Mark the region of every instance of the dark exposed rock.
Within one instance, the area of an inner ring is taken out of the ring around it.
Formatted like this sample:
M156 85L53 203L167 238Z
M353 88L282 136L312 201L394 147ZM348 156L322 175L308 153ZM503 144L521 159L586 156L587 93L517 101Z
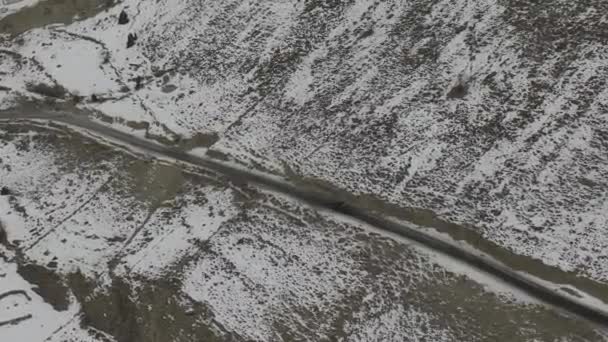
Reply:
M61 277L44 267L33 264L27 264L25 265L19 265L17 271L27 282L38 286L33 288L33 291L38 294L56 310L61 311L67 310L69 306L69 290L63 283Z
M219 333L205 324L211 319L212 314L204 305L194 302L190 303L191 307L188 311L183 309L180 305L185 299L175 294L179 292L175 288L180 284L169 281L161 280L135 288L123 279L114 278L106 291L96 291L95 284L80 273L74 273L69 276L68 281L75 296L82 305L83 321L90 326L110 334L119 342L186 341L236 341L243 340L237 334L225 331ZM151 314L150 307L163 309Z
M170 84L163 86L161 89L162 92L166 93L170 93L176 90L177 88L177 86Z
M0 189L0 195L3 196L11 195L12 193L12 192L8 187L4 186Z
M124 25L130 22L129 18L127 14L124 10L122 10L119 16L118 23L120 25Z
M8 239L7 234L3 225L1 221L0 222L0 245L4 245L7 246L8 244Z
M14 207L15 211L21 214L22 215L27 217L27 212L24 206L18 205L20 204L15 204Z
M37 94L58 99L64 99L67 93L68 93L66 89L60 85L56 84L52 86L42 83L36 84L27 84L26 89L31 92Z
M137 35L132 33L129 33L127 39L127 48L134 46L137 40Z
M457 99L464 98L466 95L467 91L466 86L461 83L459 83L456 85L448 92L447 97L450 99Z
M135 90L139 90L139 89L143 88L143 78L142 76L138 76L134 79L136 83L135 88Z
M370 28L361 33L361 36L360 34L359 39L364 39L369 37L373 35L374 33L374 32L373 28Z
M73 103L77 104L82 102L84 98L83 96L76 95L72 95L71 99Z

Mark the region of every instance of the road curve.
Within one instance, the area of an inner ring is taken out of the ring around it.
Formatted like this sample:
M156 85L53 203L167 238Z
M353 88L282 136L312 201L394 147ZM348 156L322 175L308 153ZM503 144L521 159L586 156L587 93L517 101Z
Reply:
M87 117L66 112L47 111L27 112L15 112L5 111L0 113L0 121L32 120L52 122L80 128L100 137L112 140L127 148L135 148L142 152L165 157L214 171L236 180L264 187L290 196L308 204L362 221L379 229L390 232L417 242L427 247L459 260L492 275L542 301L557 308L608 328L608 312L604 308L592 305L548 287L534 277L512 269L484 254L432 235L403 223L384 218L365 209L346 202L329 192L308 189L297 185L279 177L265 174L255 171L241 169L222 161L203 156L195 156L175 148L137 137L91 120Z

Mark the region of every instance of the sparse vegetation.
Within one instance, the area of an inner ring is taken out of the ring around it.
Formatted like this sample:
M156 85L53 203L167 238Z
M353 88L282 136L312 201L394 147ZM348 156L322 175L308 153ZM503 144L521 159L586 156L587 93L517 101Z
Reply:
M447 97L447 98L452 99L459 99L465 97L467 92L467 88L466 87L463 83L459 82L448 92Z
M60 99L64 99L69 92L62 86L57 84L51 86L47 84L43 83L38 83L34 84L30 83L26 85L26 89L30 92L40 95L53 98Z
M103 50L100 52L101 60L102 60L101 64L107 64L110 62L111 56L109 51L107 50Z

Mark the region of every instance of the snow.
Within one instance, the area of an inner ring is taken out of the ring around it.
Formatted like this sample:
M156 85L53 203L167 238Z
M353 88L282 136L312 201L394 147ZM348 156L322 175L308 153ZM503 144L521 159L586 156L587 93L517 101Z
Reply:
M137 222L143 222L146 213L135 203L122 199L109 191L97 193L89 198L87 204L83 207L79 207L78 211L67 220L58 225L44 240L29 251L28 255L42 264L46 264L52 260L57 260L59 272L68 274L80 270L83 275L95 278L116 255L122 246L122 242L137 228ZM133 216L133 221L123 220L129 215Z
M15 212L12 208L8 201L8 197L4 196L5 197L0 197L0 212L2 215L0 218L0 223L5 229L9 239L14 240L22 240L26 235L26 226L22 217Z
M47 29L29 31L24 38L26 43L16 50L24 56L35 58L52 78L71 92L84 96L117 92L122 85L118 77L108 64L104 62L104 50L99 44L68 35L59 30Z
M426 246L393 233L386 232L362 222L340 214L324 212L324 214L339 222L345 223L372 233L380 234L389 237L394 240L416 250L419 253L427 258L433 263L439 265L447 271L467 277L482 285L486 291L498 294L509 300L513 300L520 303L537 304L540 302L524 292L514 288L503 281L491 275L435 250L430 249ZM470 251L473 253L478 253L475 248L463 242L452 239L449 235L430 229L413 224L406 223L414 229L421 230L430 235ZM484 257L492 259L490 256L484 255Z
M48 153L48 146L38 145L32 141L28 152L18 151L15 144L6 144L0 147L2 162L0 169L0 175L3 185L19 194L18 204L27 208L27 218L20 215L9 205L6 197L1 199L3 219L12 225L7 225L6 230L10 241L18 240L27 247L37 239L37 235L31 233L43 234L48 231L63 218L68 216L79 207L80 203L93 195L94 191L102 185L105 180L91 175L86 169L79 170L81 174L66 172L61 172L61 162L52 154ZM21 135L22 139L29 140L30 134ZM83 173L89 176L87 181L82 181Z
M184 203L176 215L172 207L161 208L153 213L146 225L143 232L133 241L128 253L123 260L129 271L145 275L152 278L156 277L172 265L177 263L187 254L194 250L193 242L200 243L207 241L220 229L221 225L233 218L236 213L236 209L231 203L232 195L230 191L221 191L208 187L198 190L204 192L205 205L196 204L198 199L189 193L179 200Z
M296 73L294 73L290 80L286 90L286 95L292 98L298 105L303 105L315 95L308 89L313 86L314 78L312 69L312 65L317 58L326 54L327 53L326 49L317 49L307 56L304 59Z
M0 299L0 323L22 317L30 317L15 324L0 325L0 335L4 341L25 341L38 342L47 341L47 337L51 341L62 341L57 339L57 333L62 336L80 341L95 341L79 324L79 308L78 304L72 304L66 311L55 311L51 305L46 303L37 293L32 290L32 285L25 281L17 272L16 264L7 262L0 258L0 294L16 290L24 292L11 295Z
M388 341L426 341L430 340L438 342L449 341L453 338L448 329L444 327L436 327L433 323L433 317L424 312L414 309L407 309L402 305L398 305L394 308L386 311L379 309L377 314L371 319L358 313L354 313L354 319L361 325L356 325L348 322L345 330L347 331L349 341L373 342ZM377 303L377 308L382 308L387 303Z
M25 56L21 55L12 49L0 49L0 75L3 75L0 79L0 86L11 89L8 91L1 91L0 95L3 101L0 105L3 108L10 106L12 102L16 102L17 97L28 93L27 88L27 84L37 84L41 83L48 84L52 84L52 80L48 74L40 72L36 61L29 59ZM40 98L40 96L29 94L31 97Z
M221 258L202 258L186 272L184 290L194 299L206 303L212 307L216 315L228 328L240 331L251 338L266 340L272 338L272 320L280 314L272 310L290 304L305 307L321 306L325 302L336 302L341 296L337 289L344 286L344 281L339 275L340 270L349 269L350 259L342 260L336 255L328 254L321 246L326 243L318 233L313 232L308 243L294 237L284 236L284 232L273 233L263 226L271 227L278 224L286 229L295 228L287 221L275 215L268 216L271 212L263 209L260 214L254 213L250 223L239 223L230 235L218 235L211 242L211 248L221 255ZM311 273L307 264L323 266L323 274ZM318 301L317 294L322 296L323 302ZM263 254L259 244L265 245ZM304 266L294 260L303 260Z
M486 239L520 254L600 282L608 280L608 241L606 234L608 203L603 188L608 179L602 171L608 163L602 141L608 90L596 80L605 78L606 53L596 42L571 41L566 49L575 59L566 62L563 54L550 51L538 62L530 52L535 32L522 31L497 1L440 1L427 8L420 3L352 1L341 7L308 7L304 3L243 1L233 2L161 0L153 6L138 0L127 0L105 12L70 25L33 30L23 35L25 44L3 47L22 56L0 53L0 85L12 90L0 93L0 108L10 107L18 96L29 95L27 84L61 84L74 95L107 95L107 102L79 104L118 119L111 126L144 137L146 132L129 129L123 122L150 123L150 133L164 134L160 125L186 138L198 133L217 133L221 139L212 147L247 165L230 162L246 170L256 163L279 173L284 165L304 177L320 179L354 193L371 195L402 207L430 210L448 221L473 227ZM347 260L334 260L335 251L321 234L298 238L316 240L304 246L296 238L268 232L260 222L256 233L239 221L241 212L232 205L233 190L202 187L206 197L226 214L212 217L208 204L196 204L196 196L183 195L180 210L135 208L137 200L109 192L97 193L113 172L97 174L85 169L66 173L48 148L33 144L26 157L9 144L0 147L0 155L13 170L0 169L0 180L20 193L17 203L27 207L28 217L19 216L10 200L0 197L0 211L11 241L20 240L39 264L58 258L61 273L81 267L90 277L118 255L122 261L117 271L158 277L179 260L191 258L185 290L198 300L209 304L229 327L246 331L251 338L273 339L268 316L285 302L283 288L294 292L308 305L321 305L307 286L314 281L336 302L343 298L332 289L342 281L338 270L357 269ZM395 306L349 332L354 340L403 338L389 333L416 320L425 325L434 318L419 309ZM413 249L450 272L467 275L490 291L529 302L494 279L418 247ZM328 275L299 277L294 266L276 267L278 246L289 255L328 264ZM445 95L460 80L467 84L467 95L461 99L446 99ZM208 244L221 258L196 259L200 242ZM290 223L262 216L258 219L285 229L299 230ZM256 245L238 243L242 239L274 243L263 254ZM579 15L588 23L597 22L597 10L589 8ZM116 25L117 15L124 8L130 15L129 25ZM127 33L138 33L138 43L128 50L125 46ZM28 0L7 7L11 12L36 2ZM263 286L263 306L250 284ZM435 341L448 338L450 331L436 330ZM134 211L132 223L122 221L127 209ZM145 78L142 89L135 89L134 77ZM289 216L289 211L275 207L271 212ZM129 234L147 219L138 235ZM192 152L205 158L206 148ZM354 222L356 229L369 229Z
M0 202L0 214L9 224L9 237L13 242L16 232L21 231L27 257L43 265L55 260L58 274L64 274L79 270L103 288L114 277L137 280L133 285L148 280L177 278L185 295L208 308L216 321L229 331L235 331L247 338L272 341L276 336L276 321L300 336L316 339L328 339L340 312L354 312L343 332L353 340L376 340L399 339L406 335L421 338L426 334L439 341L453 339L453 325L439 329L434 323L442 314L441 309L426 307L425 287L450 287L460 276L473 286L482 285L484 290L476 290L475 295L498 294L495 305L527 305L536 303L492 278L396 236L380 232L359 222L303 205L288 197L259 189L258 195L242 195L243 189L208 184L195 174L189 175L176 193L153 207L146 207L145 191L152 189L155 183L146 183L158 168L172 169L171 164L160 162L132 182L145 184L132 194L121 190L133 189L126 172L133 156L113 150L112 158L102 157L105 163L80 162L76 168L60 168L70 150L66 146L51 153L32 131L17 135L2 147L11 157L5 161L19 173L24 173L32 158L37 161L36 170L28 177L8 177L10 188L19 189L18 202L25 205L28 217L13 214L11 201ZM43 222L58 208L65 209L52 226L43 225L42 236L24 229L39 221ZM59 342L75 324L73 314L56 324L68 324L53 337ZM14 150L24 141L30 141L30 149ZM68 190L48 192L54 187L45 183L53 183ZM86 188L73 196L72 188ZM87 186L80 180L91 177ZM38 205L47 201L48 209ZM240 195L241 206L234 201ZM62 131L52 131L60 137Z

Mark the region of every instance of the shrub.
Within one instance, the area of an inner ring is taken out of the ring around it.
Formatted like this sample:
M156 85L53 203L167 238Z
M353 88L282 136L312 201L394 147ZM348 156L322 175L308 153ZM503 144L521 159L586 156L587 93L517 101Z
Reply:
M33 84L26 84L26 89L29 91L43 96L56 98L61 99L65 98L65 97L68 92L64 87L58 84L51 86L43 83Z

